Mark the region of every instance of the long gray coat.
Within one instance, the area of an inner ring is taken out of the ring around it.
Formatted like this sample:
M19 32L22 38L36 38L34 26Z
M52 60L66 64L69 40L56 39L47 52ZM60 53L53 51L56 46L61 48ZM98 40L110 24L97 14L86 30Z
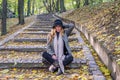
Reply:
M66 26L64 27L69 29L65 30L65 32L63 36L62 35L63 40L65 43L66 48L70 56L71 54L72 56L71 52L72 54L70 47L68 43L68 37L74 28L74 24L71 24L67 25L63 25ZM54 49L54 43L53 39L51 43L48 43L49 38L48 40L47 38L47 44L48 42L47 47L47 52L52 55L55 54Z

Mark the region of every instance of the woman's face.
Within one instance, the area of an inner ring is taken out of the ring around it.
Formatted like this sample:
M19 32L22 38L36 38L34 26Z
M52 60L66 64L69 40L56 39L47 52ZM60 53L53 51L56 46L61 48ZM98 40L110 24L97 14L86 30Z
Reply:
M61 32L62 28L60 25L57 25L55 28L57 32Z

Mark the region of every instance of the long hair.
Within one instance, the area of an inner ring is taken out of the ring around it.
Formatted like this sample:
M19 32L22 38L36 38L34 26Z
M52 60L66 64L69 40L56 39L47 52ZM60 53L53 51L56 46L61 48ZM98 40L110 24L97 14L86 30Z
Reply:
M51 30L51 31L48 35L48 42L46 43L51 43L51 42L55 36L56 34L56 29L54 28L52 29ZM62 27L62 31L61 29L60 35L62 35L63 37L64 33L64 29Z

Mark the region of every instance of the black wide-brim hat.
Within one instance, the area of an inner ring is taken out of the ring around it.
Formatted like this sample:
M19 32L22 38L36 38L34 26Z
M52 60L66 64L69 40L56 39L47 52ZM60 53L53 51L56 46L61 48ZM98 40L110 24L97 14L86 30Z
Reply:
M58 19L56 19L53 24L53 28L54 28L58 25L61 26L64 30L65 26L64 28L62 20Z

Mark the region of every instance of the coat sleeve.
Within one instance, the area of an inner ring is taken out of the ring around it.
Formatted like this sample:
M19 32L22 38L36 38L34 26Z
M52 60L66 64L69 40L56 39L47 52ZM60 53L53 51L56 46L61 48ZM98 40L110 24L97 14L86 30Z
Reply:
M67 25L64 25L65 28L69 28L66 30L65 31L68 37L74 28L76 26L72 23L71 23Z
M49 35L47 38L47 52L52 55L54 54L54 50L52 45L49 41Z

